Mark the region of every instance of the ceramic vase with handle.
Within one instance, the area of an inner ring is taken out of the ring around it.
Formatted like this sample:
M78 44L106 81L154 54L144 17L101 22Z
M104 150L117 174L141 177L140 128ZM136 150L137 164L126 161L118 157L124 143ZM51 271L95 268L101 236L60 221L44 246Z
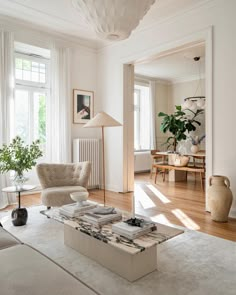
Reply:
M207 191L207 195L209 202L209 207L211 211L211 214L212 220L220 222L227 222L229 213L232 203L233 197L232 193L230 189L230 182L228 178L226 176L214 175L209 178L209 187Z

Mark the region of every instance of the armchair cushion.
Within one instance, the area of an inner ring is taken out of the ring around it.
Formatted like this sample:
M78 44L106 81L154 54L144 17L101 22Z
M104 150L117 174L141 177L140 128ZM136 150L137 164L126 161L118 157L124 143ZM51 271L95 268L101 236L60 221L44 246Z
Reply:
M52 207L56 207L60 206L74 202L71 198L70 195L71 193L76 192L83 191L87 191L84 187L78 186L63 186L61 187L54 187L48 188L43 190L41 194L42 202L44 205Z

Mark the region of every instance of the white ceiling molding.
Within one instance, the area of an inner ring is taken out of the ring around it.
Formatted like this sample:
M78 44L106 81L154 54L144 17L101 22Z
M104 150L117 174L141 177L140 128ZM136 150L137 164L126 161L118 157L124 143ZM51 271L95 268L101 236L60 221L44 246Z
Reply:
M195 80L199 79L199 72L202 79L205 74L205 43L201 43L194 46L189 47L188 44L186 47L182 47L181 50L176 50L176 49L168 51L168 54L164 54L160 57L153 58L147 59L147 62L139 63L135 64L135 73L143 76L150 77L154 79L160 79L166 81L170 83L179 83L187 81ZM193 57L201 57L199 63L195 62Z
M38 47L24 43L15 41L14 43L15 51L15 52L25 54L32 54L36 55L41 56L47 59L50 59L50 51L51 50L39 47Z
M158 82L164 84L175 84L199 80L199 75L182 76L182 77L165 78L166 79L159 77L155 77L155 74L151 74L150 72L146 72L142 71L142 73L139 73L135 72L135 77L137 77L137 79L146 80L150 80ZM205 80L205 73L201 73L201 79Z
M20 42L25 43L29 42L33 45L46 48L50 48L52 43L57 43L63 47L76 47L76 48L86 52L89 51L96 53L97 52L96 45L92 46L91 42L83 42L83 40L61 33L51 30L46 29L34 24L30 24L21 20L5 16L0 15L0 29L2 29L14 32L16 40Z
M180 78L178 78L171 80L171 84L176 84L188 82L199 80L199 75L194 75L192 76ZM205 80L205 74L201 74L201 80Z
M162 1L158 0L157 4L155 6L155 11L154 8L150 14L149 12L149 17L153 19L152 23L150 23L146 25L145 21L143 21L143 26L139 27L136 29L134 34L138 34L145 31L150 29L156 26L160 26L163 24L170 24L177 21L175 20L182 17L186 14L190 13L199 9L201 9L207 5L210 7L210 6L215 5L216 0L198 0L192 1L192 4L190 0L187 8L183 4L182 8L181 5L182 4L179 0L177 1L172 1L176 3L171 3L172 8L172 12L169 8L168 5L170 6L170 1L164 0L160 5L158 4ZM165 14L163 12L163 8L166 4L166 10L168 10L170 14L170 15L165 17L161 17L161 15ZM157 13L156 13L159 9L159 13L158 17L156 17ZM152 16L155 15L155 17Z
M130 35L133 30L137 27L150 8L155 2L155 0L111 0L72 0L73 5L86 20L96 33L99 38L106 40L117 41L127 39Z
M94 32L90 31L86 23L82 22L82 19L76 16L76 20L80 20L80 22L75 23L74 21L72 22L68 17L68 19L56 16L48 12L46 9L42 10L32 8L27 6L27 3L20 3L16 0L12 1L6 0L0 0L0 16L3 17L8 18L16 23L18 23L34 29L60 36L62 38L79 43L82 45L92 48L96 48L102 46L104 42L99 41ZM38 2L33 0L27 2ZM70 6L72 6L70 1L65 0L70 3ZM79 36L78 33L78 26L79 28ZM58 5L59 1L55 4ZM39 5L41 3L38 1Z
M39 0L0 0L0 14L9 17L17 19L23 24L32 28L39 29L43 32L51 33L55 35L57 34L60 38L71 40L85 46L99 50L105 47L109 47L117 44L114 42L103 41L98 39L95 33L86 23L82 17L78 17L78 13L72 5L71 0ZM199 9L204 6L211 8L211 6L206 3L214 3L216 0L158 0L153 5L138 26L133 32L131 38L140 33L153 27L161 29L161 22L174 22L181 18L184 13L191 13L191 10Z
M146 82L153 81L158 82L158 83L167 85L171 84L171 81L170 81L163 79L156 78L148 76L137 74L135 72L135 80L141 82Z

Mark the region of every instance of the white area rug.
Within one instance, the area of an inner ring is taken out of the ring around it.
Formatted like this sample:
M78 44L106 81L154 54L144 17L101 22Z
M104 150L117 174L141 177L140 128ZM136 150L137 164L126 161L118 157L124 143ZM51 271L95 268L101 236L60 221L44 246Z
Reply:
M63 240L63 225L55 220L46 218L45 216L39 213L44 207L39 206L28 209L29 217L27 225L20 227L13 227L10 216L11 212L0 212L0 220L6 229L24 242L31 245L53 259L100 293L106 295L173 295L214 295L235 295L236 285L236 243L193 231L185 230L185 233L169 240L157 246L158 252L158 270L133 283L130 283L124 279L106 269L95 262L64 245Z

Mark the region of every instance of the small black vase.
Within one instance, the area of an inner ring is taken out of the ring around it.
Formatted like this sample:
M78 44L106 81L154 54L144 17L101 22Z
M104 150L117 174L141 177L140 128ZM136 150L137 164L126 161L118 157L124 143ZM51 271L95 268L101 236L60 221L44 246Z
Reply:
M26 224L28 217L28 213L26 209L27 208L18 208L13 210L11 215L12 219L12 222L14 226L21 226Z

